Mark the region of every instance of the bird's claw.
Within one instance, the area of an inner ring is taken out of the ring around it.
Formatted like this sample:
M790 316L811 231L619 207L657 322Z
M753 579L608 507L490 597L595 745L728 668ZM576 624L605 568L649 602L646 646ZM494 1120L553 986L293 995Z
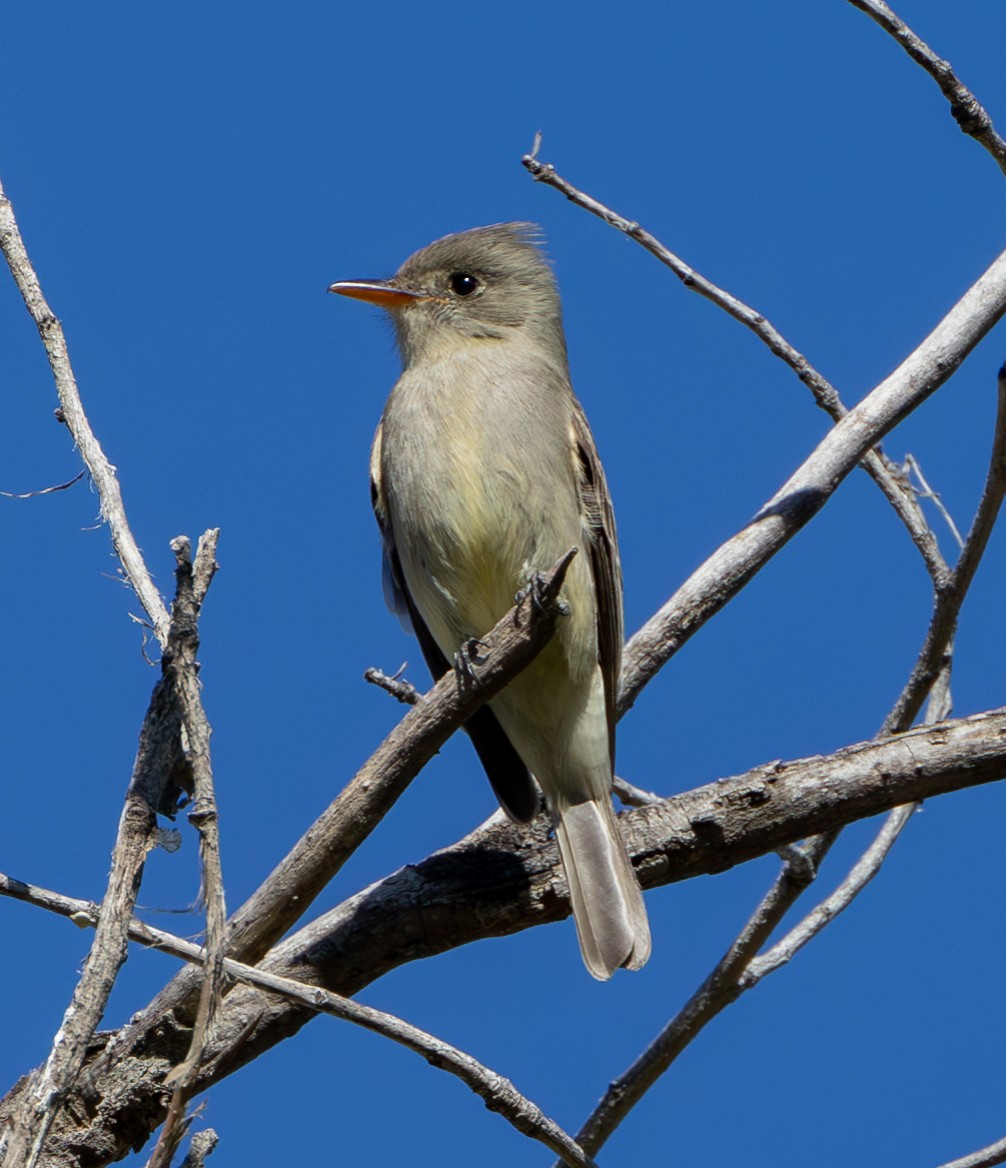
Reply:
M475 666L484 662L485 656L479 653L478 649L486 643L475 636L465 641L456 652L454 659L454 669L457 680L460 686L465 686L473 684L477 681Z
M515 597L515 623L519 623L520 608L525 600L529 600L533 610L541 615L550 606L560 615L569 616L571 611L567 602L560 597L548 598L545 592L545 582L543 574L535 571L529 578L526 586L518 591Z

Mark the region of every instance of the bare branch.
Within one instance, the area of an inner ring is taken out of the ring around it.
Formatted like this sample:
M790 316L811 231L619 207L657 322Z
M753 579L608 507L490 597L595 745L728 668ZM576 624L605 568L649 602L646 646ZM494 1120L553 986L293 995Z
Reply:
M345 788L229 923L229 954L246 958L260 954L302 916L316 896L385 815L409 783L460 724L498 692L545 647L563 610L556 604L573 551L564 556L543 575L537 601L525 595L480 642L479 660L471 662L473 682L460 686L454 672L447 674L414 706Z
M686 1006L627 1073L611 1085L578 1137L583 1146L595 1153L621 1119L705 1023L743 992L740 975L805 886L796 876L790 860L744 931ZM757 334L775 354L787 362L812 389L819 404L841 425L849 414L832 386L760 315L698 274L637 224L629 222L558 176L553 168L537 162L538 139L532 154L524 159L525 166L534 175L639 242L671 268L686 285L715 302ZM877 451L868 453L863 463L895 506L922 555L938 595L950 573L903 473ZM698 580L697 597L713 598L707 586L725 583L723 596L703 611L700 600L691 613L693 624L678 624L667 647L666 660L689 635L751 577L739 571L731 581L729 567L724 572L724 551L741 550L741 536L729 542L671 599L664 613ZM823 925L827 911L840 911L872 877L912 811L905 809L894 812L881 837L835 896L824 903L807 927L807 938ZM623 673L622 710L632 705L634 686L651 677L635 650L639 644L639 633L630 646ZM836 832L813 838L807 846L815 869L832 845ZM771 513L787 490L799 499L793 479L760 514ZM935 678L935 673L917 680L914 689L922 699ZM826 477L818 489L835 486L854 463L849 461L834 478ZM777 549L766 548L765 560ZM797 514L797 526L807 521ZM931 355L939 359L938 347Z
M624 806L631 807L639 807L661 802L663 798L655 793L644 790L615 775L612 785L613 792Z
M943 1164L940 1168L993 1168L997 1165L1006 1163L1006 1137L995 1143L971 1154Z
M537 136L533 152L522 159L523 165L535 179L555 188L572 201L639 243L677 275L684 285L715 304L752 331L774 354L785 362L810 389L818 405L837 423L849 413L833 385L759 312L705 278L636 222L627 219L576 187L557 173L551 164L542 163L536 158L541 136ZM915 497L897 466L878 449L865 451L861 463L881 489L906 527L934 579L947 570L942 555Z
M171 544L176 560L176 598L172 612L171 634L164 664L178 702L186 754L192 773L193 803L187 817L199 833L203 896L206 906L207 947L196 1018L186 1058L165 1080L175 1089L162 1131L147 1168L168 1168L187 1128L185 1109L193 1094L197 1071L223 989L227 935L225 899L220 854L219 825L210 754L210 727L201 701L197 657L199 645L198 624L199 608L218 566L215 558L220 529L210 529L200 538L194 567L189 539L179 536Z
M1006 367L1002 368L997 381L998 407L988 474L979 507L959 560L945 586L937 589L935 609L925 643L907 684L880 731L880 737L901 732L911 725L927 693L931 696L926 722L932 724L950 715L949 686L951 645L959 613L999 513L1006 488ZM839 887L767 953L754 959L742 979L746 989L787 961L851 903L875 875L919 804L914 802L893 810L876 838ZM930 488L916 465L916 472L927 492Z
M859 744L827 757L775 763L623 815L620 820L643 885L649 887L716 871L914 800L1006 776L1006 709L909 731L885 741ZM278 945L262 963L262 969L349 996L397 966L488 936L501 936L568 915L568 903L553 841L543 817L527 827L501 822L487 824L455 845L407 867L359 893ZM151 1090L188 1048L190 1009L158 1011L154 1004L95 1058L79 1085L80 1107L62 1112L47 1147L46 1168L56 1163L62 1142L86 1141L110 1157L126 1136L163 1118L151 1102ZM293 1033L311 1017L311 1012L250 989L235 987L222 1003L198 1087L202 1090ZM123 1090L117 1076L140 1060L144 1064L142 1100ZM0 1121L17 1102L14 1096L0 1106ZM796 866L790 879L807 878Z
M364 673L364 680L383 689L404 704L413 705L419 701L420 693L414 685L402 679L402 675L406 666L404 664L396 673L390 677L381 670L374 667L368 668Z
M810 870L802 875L791 857L736 941L684 1007L624 1074L613 1081L577 1136L578 1143L595 1154L626 1115L709 1021L754 985L787 962L841 912L845 910L874 877L919 805L914 801L891 811L878 835L838 888L764 955L755 956L783 916L809 884L838 835L836 830L809 839L803 854ZM950 643L961 606L996 519L1006 486L1006 367L998 376L998 412L986 485L966 546L948 582L936 591L936 611L919 662L879 734L884 737L906 730L936 681L943 682L939 691L933 694L929 722L947 716Z
M710 1019L767 975L786 963L854 900L876 874L919 805L916 801L891 811L878 835L838 888L764 955L754 956L809 881L796 879L790 859L743 932L696 993L626 1073L612 1083L576 1138L584 1148L595 1154L622 1119ZM998 413L986 486L968 540L949 582L936 592L936 611L920 660L880 733L883 737L905 730L911 724L926 693L933 691L929 722L935 722L948 715L949 646L959 610L995 522L1006 486L1006 367L998 376ZM806 851L815 871L837 836L836 831L809 840ZM939 693L932 690L936 680L943 681Z
M845 910L874 877L919 805L915 801L891 811L877 837L839 886L764 955L755 955L804 889L837 837L835 830L808 840L805 854L812 867L811 877L802 879L789 859L774 885L761 902L746 928L684 1007L624 1074L613 1081L577 1136L578 1142L594 1155L626 1115L709 1021L764 977L790 961L796 953ZM948 582L936 591L936 610L919 661L880 733L884 737L907 729L937 679L943 683L930 705L931 722L949 714L947 699L951 640L961 606L995 522L1006 486L1006 367L998 378L998 412L985 488L965 548Z
M555 604L573 553L569 552L542 576L536 603L524 596L480 642L480 660L472 663L474 683L460 687L454 672L447 674L410 711L246 903L239 908L228 924L228 955L253 963L307 911L314 899L383 818L416 775L456 729L483 703L489 700L540 652L552 635L561 611ZM196 986L195 977L188 971L178 976L118 1038L125 1050L150 1019L161 1016L166 1010L181 1010Z
M928 482L917 459L909 452L904 459L904 470L907 475L915 475L919 482L918 497L931 500L950 531L959 549L963 547L963 540L951 515L944 505L940 494L933 489Z
M974 520L955 568L945 584L936 590L934 610L925 640L906 686L881 729L881 733L891 733L903 729L912 723L941 667L954 635L960 611L988 543L1006 493L1006 365L1000 370L997 382L997 412L989 467L983 492Z
M120 488L112 464L108 461L89 424L78 391L61 325L47 304L18 228L11 205L0 184L0 246L19 290L40 334L54 378L62 412L61 420L66 424L97 489L101 503L101 514L109 526L114 548L128 580L150 618L155 634L163 647L167 642L169 619L167 609L150 576L127 521Z
M878 835L834 893L824 900L781 940L763 955L753 958L741 977L739 989L744 990L750 988L767 975L791 960L797 952L852 903L855 898L876 875L900 834L918 808L919 803L911 803L896 809L890 813Z
M179 709L179 677L172 663L190 653L194 683L195 622L198 611L191 594L186 598L180 577L175 619L170 623L162 664L162 677L155 686L141 732L138 751L117 834L108 883L92 948L46 1064L35 1076L10 1133L1 1161L12 1168L33 1168L58 1109L79 1074L117 976L128 952L128 925L134 909L147 853L155 846L157 835L156 813L161 807L165 791L180 767L188 772L192 762L182 756L179 737L189 717L198 745L200 733L197 721L185 701ZM186 700L199 705L198 690Z
M42 496L52 493L64 491L73 486L86 475L88 470L84 469L71 479L65 482L51 486L21 493L14 493L0 490L0 497L8 498L14 500L25 500Z
M389 1039L421 1055L431 1065L454 1075L485 1101L487 1108L503 1116L518 1131L540 1142L561 1157L563 1163L580 1168L594 1168L593 1162L568 1134L514 1087L513 1083L459 1049L393 1015L292 978L278 976L225 957L220 964L229 977L317 1012L331 1014ZM21 899L65 916L84 927L96 924L101 911L91 902L79 900L33 886L17 883L0 874L0 895L9 891ZM129 924L130 939L195 964L204 964L208 958L204 948L134 919ZM163 1139L157 1145L177 1147L178 1140ZM157 1150L147 1166L153 1168Z
M203 1168L207 1158L214 1150L219 1140L217 1133L212 1128L194 1134L190 1144L190 1149L179 1168Z
M836 833L826 837L819 836L812 846L815 852L813 859L802 851L785 863L773 886L761 901L738 937L686 1004L625 1072L610 1083L603 1096L575 1137L578 1144L595 1155L626 1116L712 1018L738 998L746 987L741 984L741 976L753 956L767 940L784 914L816 874L816 866Z
M974 346L1006 312L1006 252L1002 253L922 343L919 347L826 435L815 451L744 529L727 541L682 585L670 599L629 641L624 657L619 709L629 709L645 684L705 621L726 604L790 538L820 510L839 484L870 448L947 380Z
M949 62L942 59L903 22L883 0L848 0L852 5L865 13L899 42L908 55L934 79L950 104L952 115L962 131L972 137L990 153L1002 171L1006 175L1006 143L995 130L991 118L972 92L959 80Z

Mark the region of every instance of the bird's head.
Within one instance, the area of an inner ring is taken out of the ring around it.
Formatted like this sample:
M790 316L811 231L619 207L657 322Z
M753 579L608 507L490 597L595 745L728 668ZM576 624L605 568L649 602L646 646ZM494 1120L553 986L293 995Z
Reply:
M390 280L344 280L331 285L329 291L374 303L390 312L404 363L408 366L452 347L522 338L565 362L560 300L553 273L539 245L540 231L531 223L504 223L449 235L412 254Z

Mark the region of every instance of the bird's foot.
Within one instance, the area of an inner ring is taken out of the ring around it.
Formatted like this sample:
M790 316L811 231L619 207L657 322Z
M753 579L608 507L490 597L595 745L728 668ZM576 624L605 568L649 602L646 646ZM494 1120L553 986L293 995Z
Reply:
M454 670L459 686L465 687L475 684L477 680L475 666L484 662L485 658L478 650L487 643L476 637L472 637L465 641L457 651L454 658Z
M559 596L552 597L546 589L545 584L545 577L543 573L535 572L529 576L526 586L518 591L515 597L515 623L519 623L520 608L525 600L529 600L533 611L541 614L550 606L561 615L566 616L570 615L571 610L567 602Z

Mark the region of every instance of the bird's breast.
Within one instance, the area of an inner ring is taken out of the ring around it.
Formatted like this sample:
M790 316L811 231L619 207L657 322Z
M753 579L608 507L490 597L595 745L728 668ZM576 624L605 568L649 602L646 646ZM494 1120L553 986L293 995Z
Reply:
M510 359L504 347L482 344L404 373L387 404L383 423L382 476L394 537L411 593L438 640L448 639L452 651L463 637L480 635L499 619L532 572L548 567L565 550L582 542L580 514L569 449L568 386L538 369Z

